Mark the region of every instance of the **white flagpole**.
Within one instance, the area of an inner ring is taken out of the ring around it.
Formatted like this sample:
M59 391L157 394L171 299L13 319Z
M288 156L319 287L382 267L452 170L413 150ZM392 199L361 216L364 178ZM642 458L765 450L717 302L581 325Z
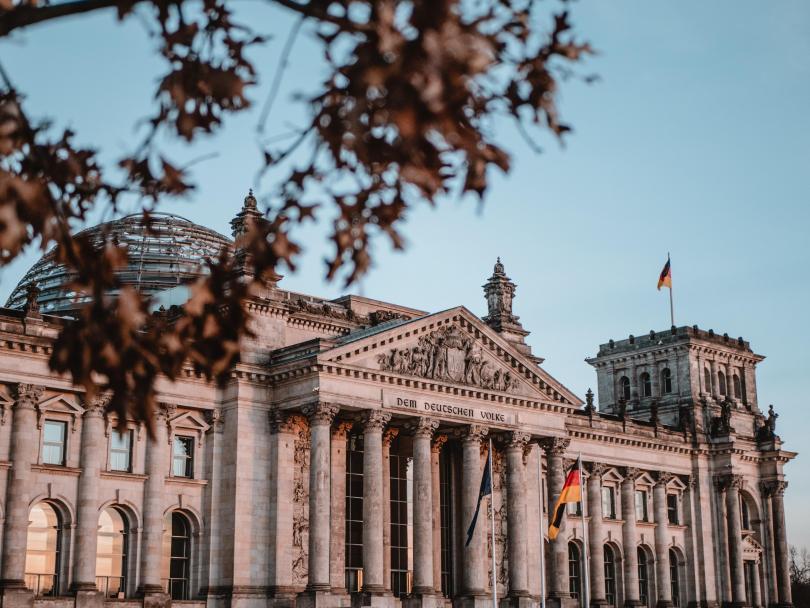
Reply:
M583 555L584 568L583 579L584 583L583 588L583 604L584 608L589 608L590 602L589 558L588 539L586 529L587 505L587 497L585 489L582 465L581 451L578 458L579 466L579 476L582 511L581 519L582 525L583 543L584 551Z
M490 496L490 513L491 523L492 545L492 582L493 608L498 608L497 603L496 551L495 532L494 509L494 472L492 464L492 439L489 437L489 446L488 463L490 474L491 491Z
M542 469L542 456L538 456L539 469L540 491L540 554L541 598L541 608L546 608L546 587L545 564L545 534L546 526L544 522L545 503L544 496L544 483Z

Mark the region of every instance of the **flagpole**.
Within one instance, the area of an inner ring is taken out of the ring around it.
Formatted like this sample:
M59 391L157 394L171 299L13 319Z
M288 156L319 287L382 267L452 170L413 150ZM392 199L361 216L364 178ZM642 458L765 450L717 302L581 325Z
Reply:
M673 292L671 274L671 264L670 255L668 251L668 262L670 269L670 283L669 287L670 293L670 300L671 322L671 326L673 327L675 326L674 315Z
M584 608L589 608L590 602L589 558L588 541L586 530L587 504L587 496L585 490L583 474L581 451L578 458L579 468L579 475L580 497L582 508L582 513L581 517L584 553L583 552L584 562L584 574L583 579L584 583L583 590Z
M491 523L492 545L492 582L493 604L493 608L498 608L497 603L496 553L495 531L494 508L494 470L492 464L492 440L490 436L489 440L488 461L491 478L492 490L490 494L490 511Z
M545 504L544 495L544 484L542 468L542 455L538 459L539 466L540 492L540 554L541 598L541 608L546 608L546 588L545 565L545 540L544 509Z

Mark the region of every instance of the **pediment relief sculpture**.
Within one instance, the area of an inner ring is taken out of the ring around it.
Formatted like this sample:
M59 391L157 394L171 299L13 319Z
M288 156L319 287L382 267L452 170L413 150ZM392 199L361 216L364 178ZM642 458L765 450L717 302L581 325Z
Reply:
M517 376L513 371L500 369L484 355L480 346L475 340L457 327L452 325L435 330L420 337L416 345L404 348L395 348L377 356L377 360L380 370L430 379L472 385L487 389L509 392L515 392L519 384Z

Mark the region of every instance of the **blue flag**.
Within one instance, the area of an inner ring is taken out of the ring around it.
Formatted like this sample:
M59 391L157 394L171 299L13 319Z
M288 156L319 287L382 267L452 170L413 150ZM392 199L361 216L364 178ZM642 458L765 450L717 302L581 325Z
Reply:
M492 494L492 476L490 464L491 460L490 454L488 452L486 463L481 482L476 509L467 532L467 539L464 547L469 546L473 536L479 513L482 500L485 496Z

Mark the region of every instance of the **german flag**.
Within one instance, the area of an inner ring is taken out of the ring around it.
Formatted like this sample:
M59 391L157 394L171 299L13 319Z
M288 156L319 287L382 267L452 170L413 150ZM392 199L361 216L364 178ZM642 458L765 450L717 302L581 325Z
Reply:
M660 274L657 286L657 289L660 290L664 286L672 288L672 278L670 260L668 255L667 261Z
M582 491L581 493L580 461L578 459L568 472L566 478L565 482L554 508L552 517L549 523L548 535L550 540L554 540L557 536L565 513L565 505L568 503L576 503L581 501Z

